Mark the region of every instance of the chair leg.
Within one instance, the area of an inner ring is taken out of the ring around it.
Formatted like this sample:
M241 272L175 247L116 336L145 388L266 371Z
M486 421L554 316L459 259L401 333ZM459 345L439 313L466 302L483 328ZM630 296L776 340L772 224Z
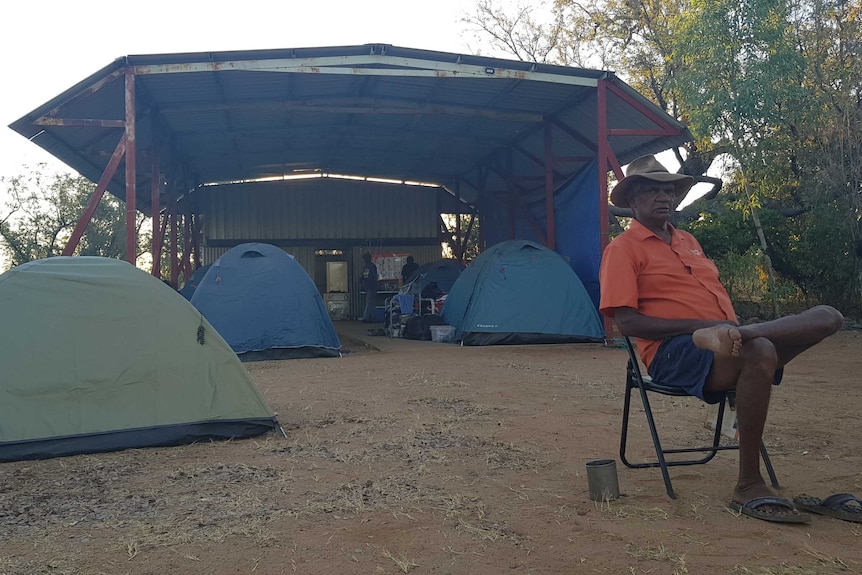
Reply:
M760 450L762 459L765 466L772 485L776 489L780 488L780 486L775 473L765 445L761 442Z
M676 498L675 491L674 493L669 475L667 463L664 456L664 451L661 446L654 419L649 402L646 391L639 387L642 400L643 401L651 435L655 448L659 465L663 478L668 496L672 499Z
M645 390L639 389L647 418L650 431L657 457L657 462L643 464L631 463L626 456L626 447L628 426L631 401L631 396L632 386L628 380L624 402L624 409L620 448L620 456L624 465L629 468L660 467L662 475L668 496L672 499L676 498L669 475L668 468L658 435L648 399Z

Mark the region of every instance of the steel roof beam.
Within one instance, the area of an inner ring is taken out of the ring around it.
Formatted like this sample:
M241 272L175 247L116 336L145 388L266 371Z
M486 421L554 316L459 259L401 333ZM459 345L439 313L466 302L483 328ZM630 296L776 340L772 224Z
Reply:
M419 114L479 118L517 122L541 123L544 117L541 113L522 111L503 111L477 107L459 106L436 104L414 105L379 105L381 99L359 99L353 101L354 105L313 104L309 102L271 101L218 103L197 103L160 105L160 111L165 117L173 112L189 113L231 110L263 110L268 109L301 113L340 114L412 115Z
M592 87L597 85L596 78L485 66L376 55L357 55L353 56L260 60L230 60L222 62L201 62L143 65L134 66L135 75L237 71L374 76L453 78L482 78L490 80L513 79Z

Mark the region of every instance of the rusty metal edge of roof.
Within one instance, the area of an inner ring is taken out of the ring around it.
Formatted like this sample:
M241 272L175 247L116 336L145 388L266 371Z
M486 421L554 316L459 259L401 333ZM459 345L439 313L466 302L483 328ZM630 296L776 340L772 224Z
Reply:
M74 85L7 126L28 139L44 130L40 127L32 125L32 121L41 117L61 104L70 97L89 87L113 73L123 69L126 65L126 57L120 57Z
M130 55L117 58L109 64L13 122L8 127L29 139L40 132L41 128L32 125L32 121L57 107L71 97L109 75L129 65L136 66L204 62L221 62L233 60L260 60L294 58L298 59L330 56L345 56L369 54L385 57L405 57L432 62L443 62L538 72L566 77L582 77L596 79L614 77L613 72L548 64L542 64L523 61L403 47L386 44L365 44L363 45L231 51L152 54L146 55Z
M341 56L372 55L387 57L400 57L437 62L455 63L502 68L524 71L533 71L565 76L574 76L598 79L608 75L608 71L538 63L501 58L413 48L378 43L374 44L248 50L131 55L124 57L127 63L134 66L207 62L218 62L259 60L296 59Z

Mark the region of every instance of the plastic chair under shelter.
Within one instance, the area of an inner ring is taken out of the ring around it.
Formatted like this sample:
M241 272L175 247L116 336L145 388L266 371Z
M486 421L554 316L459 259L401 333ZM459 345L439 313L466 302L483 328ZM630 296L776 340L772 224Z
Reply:
M735 397L734 392L728 392L719 404L712 444L699 447L675 448L664 448L661 443L649 401L649 393L658 393L663 395L681 397L694 397L679 388L667 386L651 379L649 375L642 374L633 344L628 337L624 337L629 357L626 372L626 386L620 445L620 457L624 465L630 468L660 468L668 496L672 499L676 498L668 471L668 467L705 464L714 458L720 450L738 450L738 443L722 445L722 428L726 407L733 404ZM631 462L626 454L632 393L637 389L642 401L651 437L656 453L656 459L642 462ZM779 484L765 446L761 441L761 456L772 485L778 489ZM702 453L701 457L680 455Z

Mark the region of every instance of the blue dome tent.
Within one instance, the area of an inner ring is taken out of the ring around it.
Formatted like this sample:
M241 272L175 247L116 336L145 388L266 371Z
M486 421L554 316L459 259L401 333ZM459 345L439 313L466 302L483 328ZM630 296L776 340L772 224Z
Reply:
M303 268L293 257L278 247L263 243L245 243L234 247L214 262L194 291L191 301L243 360L339 356L341 344L321 296L314 283Z
M442 311L443 320L456 328L456 338L466 345L585 342L601 342L604 338L603 325L595 306L577 275L559 254L534 242L522 240L511 240L498 243L480 254L461 274L450 291Z

